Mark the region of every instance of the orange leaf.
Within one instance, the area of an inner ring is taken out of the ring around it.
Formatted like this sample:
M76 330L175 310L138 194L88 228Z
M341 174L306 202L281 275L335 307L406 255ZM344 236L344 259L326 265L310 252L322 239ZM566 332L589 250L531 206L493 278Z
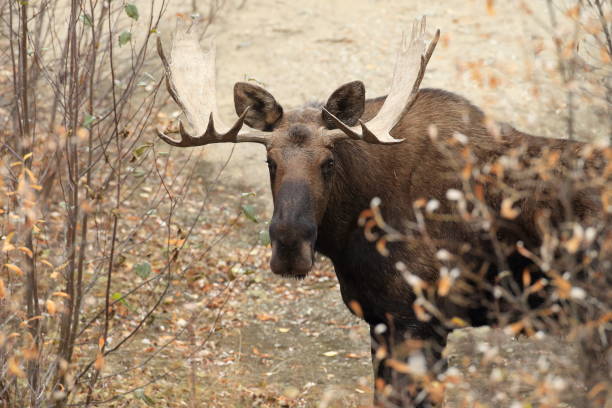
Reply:
M100 352L98 352L94 365L94 367L97 371L101 371L104 366L104 357L102 353Z
M413 206L416 208L420 208L424 207L427 203L427 199L423 198L418 198L413 202Z
M33 253L29 248L21 246L21 247L18 248L18 250L26 254L29 258L33 258Z
M349 307L353 313L357 316L361 318L363 318L363 311L360 305L357 301L353 300L349 302Z
M515 335L519 333L524 327L524 323L522 321L518 321L506 327L505 330L510 333Z
M528 294L537 292L544 288L545 284L546 286L546 282L544 279L540 279L533 284L533 285L528 288L527 287L526 293L528 293Z
M38 356L38 351L37 346L33 344L31 348L24 348L21 350L23 355L24 359L29 360L35 360Z
M526 268L523 270L522 277L523 287L528 287L531 283L531 276L530 272L528 268Z
M559 297L563 299L567 299L569 296L572 286L570 282L560 276L558 276L553 279L555 285L558 289L558 293Z
M611 56L608 51L603 45L600 49L600 57L603 63L608 63L612 62L612 60Z
M14 235L14 232L10 232L6 237L4 241L2 252L8 252L14 249L16 248L14 247L16 246L12 245L11 241Z
M57 313L57 308L56 303L49 299L46 302L46 306L47 310L50 315L53 315Z
M38 261L43 264L52 268L53 268L53 265L48 261L44 259L42 259Z
M16 273L21 276L25 273L17 266L13 264L7 264L9 263L3 265L10 270Z
M4 299L6 295L6 291L5 287L4 282L1 278L0 280L0 299Z
M389 251L386 247L387 240L384 238L382 238L377 241L376 246L377 251L383 256L389 256Z
M59 291L61 292L54 292L50 295L55 296L61 297L68 298L70 297L67 293L63 292Z
M505 198L502 202L501 206L501 210L500 212L501 216L507 219L514 219L520 214L520 210L513 208L514 201L508 198Z
M484 186L481 184L479 183L474 186L474 193L477 199L482 202L484 201Z
M451 285L451 280L449 276L442 276L438 283L438 295L443 297L447 295L449 293Z
M407 374L410 373L410 368L407 364L397 360L393 359L389 359L385 361L385 364L390 367L395 371L401 373Z
M8 360L8 369L9 373L13 375L18 377L23 378L26 376L25 372L22 370L15 358L16 357L10 357Z
M277 316L273 316L265 313L261 313L256 315L256 318L261 321L269 321L278 322L279 318Z
M577 5L573 7L566 11L565 15L571 18L576 18L579 16L580 12L580 5Z
M487 14L490 16L494 16L496 13L494 7L494 0L486 0L486 6Z

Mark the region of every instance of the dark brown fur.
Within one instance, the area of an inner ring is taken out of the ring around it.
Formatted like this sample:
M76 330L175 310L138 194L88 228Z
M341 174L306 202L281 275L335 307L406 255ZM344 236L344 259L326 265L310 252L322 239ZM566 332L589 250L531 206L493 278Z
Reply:
M311 267L314 249L332 259L340 285L343 300L351 310L365 319L372 327L374 343L392 349L407 338L419 339L429 344L427 354L431 370L439 366L440 354L449 329L435 319L425 323L418 319L413 310L414 292L395 264L402 261L411 273L429 283L438 280L439 266L431 247L421 238L388 245L389 255L384 257L365 236L357 221L374 197L380 197L382 215L389 225L400 227L415 219L413 204L417 198L436 199L441 203L441 212L454 212L445 197L449 189L464 190L457 171L439 146L452 146L456 151L464 146L450 144L456 131L467 137L467 145L480 166L491 163L511 149L525 146L523 161L554 150L561 153L560 171L586 145L579 143L527 135L505 124L499 126L497 138L487 129L484 113L462 97L442 90L423 89L408 112L391 132L392 136L406 140L396 145L380 145L345 139L333 143L322 136L321 127L331 126L319 109L312 107L287 112L275 121L268 152L272 191L275 207L270 230L273 246L272 269L277 274L303 277ZM494 281L502 266L509 268L513 274L520 273L529 263L522 257L511 258L506 265L496 265L491 246L468 222L445 222L429 220L427 226L429 235L454 253L464 253L465 262L492 262L486 276ZM549 192L535 185L530 195L517 203L522 212L512 222L500 219L496 235L502 243L513 245L520 240L529 248L536 248L540 241L535 215L542 210L551 209L553 222L561 207L550 199ZM365 122L376 114L384 101L384 97L370 100L363 104L362 86L351 83L335 92L325 106L337 116L342 116L346 123L355 123L360 116ZM437 305L445 315L459 317L473 325L492 324L494 316L482 307L482 299L491 294L482 293L474 287L468 303L462 304L443 299ZM593 191L577 191L570 199L576 218L587 219L599 213L598 200ZM502 196L485 184L485 199L491 208L499 210ZM392 378L390 370L381 363L376 374L389 382ZM384 333L374 334L374 328L381 323L388 327ZM428 407L430 402L412 400L417 406ZM461 246L467 243L472 249L466 252ZM432 131L440 145L432 141ZM277 106L266 98L267 105Z

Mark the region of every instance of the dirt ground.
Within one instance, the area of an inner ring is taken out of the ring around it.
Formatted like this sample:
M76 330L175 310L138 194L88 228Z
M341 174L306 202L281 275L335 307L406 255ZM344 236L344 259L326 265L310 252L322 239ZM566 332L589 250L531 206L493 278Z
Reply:
M453 0L418 2L399 0L248 0L227 2L210 29L218 44L218 98L222 115L233 118L232 86L235 81L253 80L265 86L287 110L313 100L325 100L338 85L358 78L365 83L368 97L385 94L391 76L394 51L401 33L418 16L427 15L430 34L438 26L444 35L425 76L424 86L441 88L463 94L493 116L531 133L549 136L565 134L564 108L555 71L555 60L542 21L548 21L544 1L530 2L532 13L520 12L515 2L489 2L495 6L490 10L482 0ZM327 260L320 259L314 272L303 281L284 280L271 274L267 265L270 249L257 244L272 210L263 147L245 144L236 146L209 146L201 154L201 173L209 179L233 151L232 158L212 194L206 223L219 222L218 209L236 209L242 192L253 192L257 195L248 199L261 222L255 223L242 219L214 249L219 256L217 265L208 265L179 284L175 298L187 310L203 307L205 311L197 320L195 342L207 340L192 360L164 363L165 368L177 366L174 374L147 388L147 396L173 395L180 401L177 406L192 406L185 396L192 386L198 402L194 406L229 407L273 406L334 407L365 406L371 404L371 368L367 326L351 315L342 304L336 279ZM449 374L463 378L454 389L447 389L446 407L531 407L530 400L550 392L528 385L544 378L552 390L561 391L563 402L553 398L548 406L580 408L574 397L582 391L576 368L575 351L554 338L514 339L499 331L486 329L463 329L452 335L447 352L451 368ZM591 112L579 111L578 135L586 139L599 135L601 118ZM162 35L169 39L173 13L190 13L190 2L172 1ZM198 266L198 254L195 248L190 254ZM205 241L207 236L196 236L195 240ZM203 12L207 4L197 2Z

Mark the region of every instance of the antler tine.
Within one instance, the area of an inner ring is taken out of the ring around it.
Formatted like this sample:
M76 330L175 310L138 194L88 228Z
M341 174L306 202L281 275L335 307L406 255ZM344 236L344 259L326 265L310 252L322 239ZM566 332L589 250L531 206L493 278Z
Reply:
M395 139L389 133L410 108L416 99L420 84L424 76L426 67L439 39L440 31L438 30L426 51L424 38L426 27L426 19L424 15L420 21L415 21L412 27L410 41L406 44L406 36L403 34L394 70L391 88L386 99L377 115L366 123L359 121L361 129L357 127L349 127L331 113L327 112L339 129L331 132L331 136L340 138L347 137L357 140L363 140L370 143L383 144L401 143L404 139Z
M194 137L185 128L182 122L179 123L180 140L175 140L158 129L158 136L165 142L173 146L182 147L199 146L214 143L232 142L230 143L248 142L267 143L267 139L261 132L251 131L242 131L246 115L249 109L244 111L231 127L224 125L219 117L216 99L216 85L215 65L216 49L212 42L207 53L201 49L196 31L194 27L186 29L177 27L170 52L170 60L166 57L161 40L157 38L157 50L164 68L166 79L166 86L173 99L179 106L185 115L194 133L199 136Z

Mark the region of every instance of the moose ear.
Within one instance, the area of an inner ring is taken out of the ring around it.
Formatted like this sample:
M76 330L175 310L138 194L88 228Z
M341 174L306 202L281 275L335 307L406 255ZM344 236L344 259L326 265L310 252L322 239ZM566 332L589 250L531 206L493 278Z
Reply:
M354 81L343 85L336 89L329 98L325 106L327 110L347 125L352 126L356 125L358 120L363 114L365 107L365 89L364 84L360 81ZM323 110L322 117L328 129L332 129L336 127L330 116Z
M267 131L272 131L277 123L283 115L283 110L272 95L264 89L258 86L249 83L239 82L234 85L234 101L236 113L240 116L249 105L250 109L245 118L245 123L250 127L258 130Z

